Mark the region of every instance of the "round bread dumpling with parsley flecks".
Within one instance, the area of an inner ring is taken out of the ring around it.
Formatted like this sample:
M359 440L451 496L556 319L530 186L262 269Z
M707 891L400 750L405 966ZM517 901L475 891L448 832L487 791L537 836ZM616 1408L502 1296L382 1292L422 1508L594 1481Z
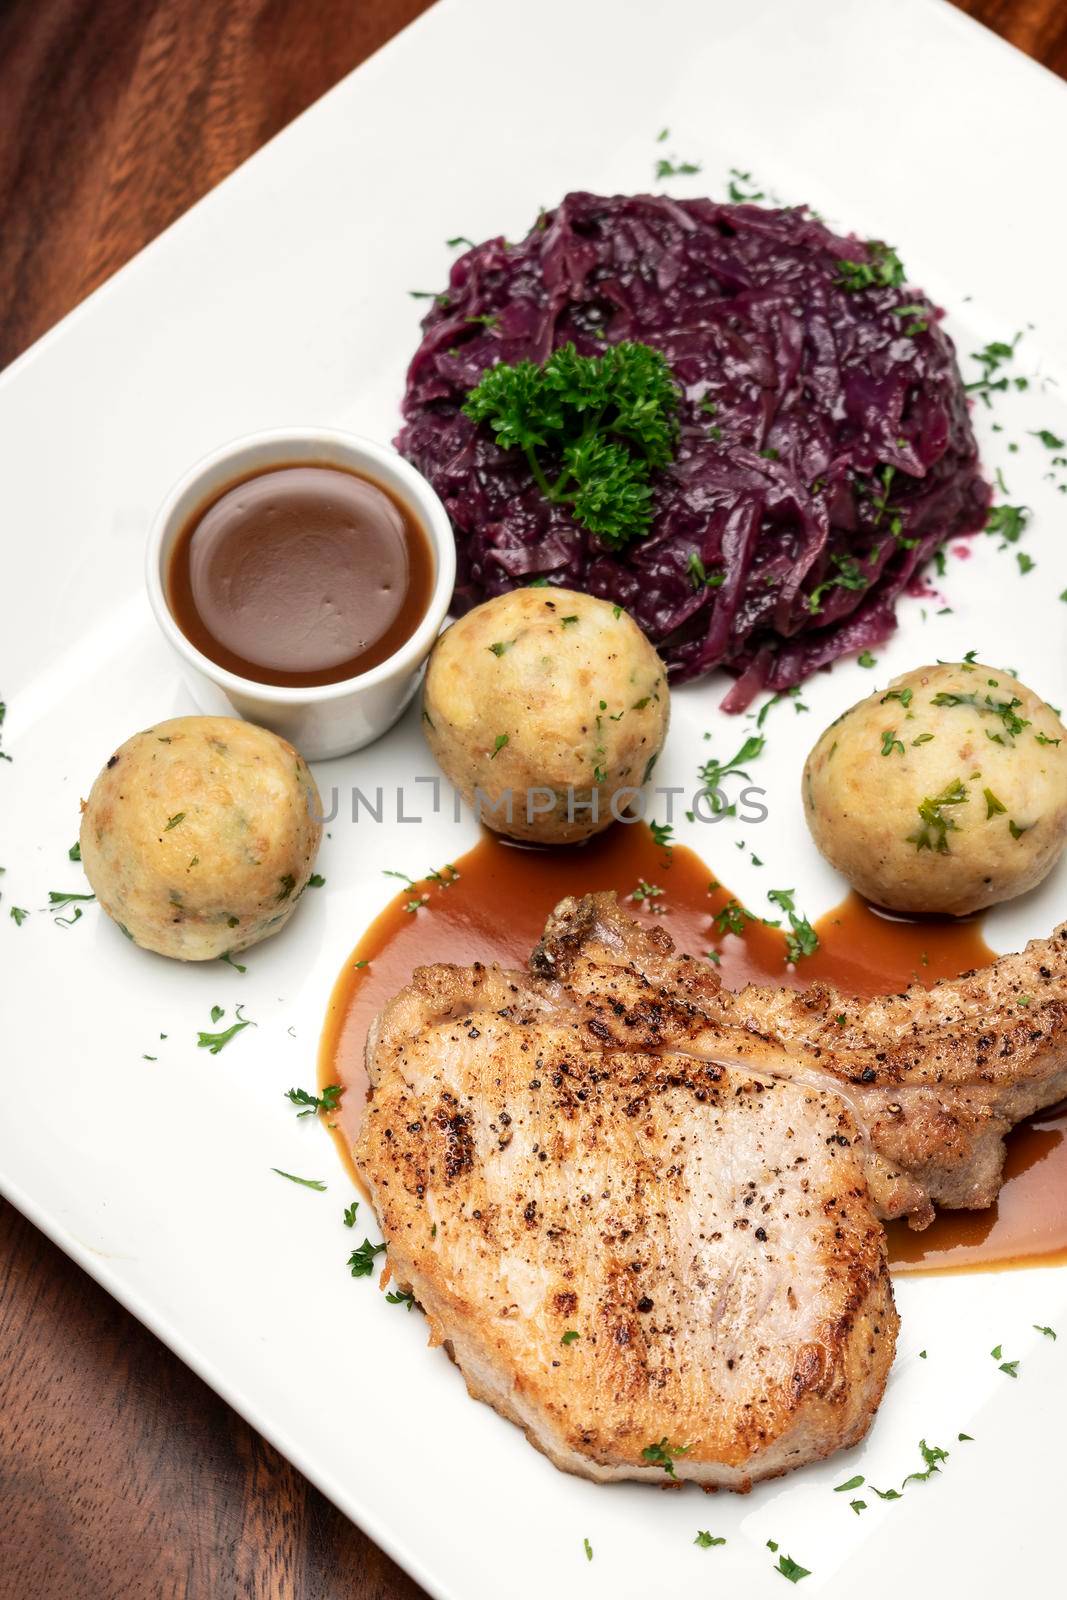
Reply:
M851 708L827 728L808 757L803 774L803 800L810 830L821 853L869 901L900 912L963 915L1025 893L1047 876L1067 841L1067 733L1058 713L1013 675L969 659L913 669Z
M518 840L550 844L576 843L606 828L632 804L651 773L667 733L670 699L665 668L649 641L623 608L583 593L535 585L491 599L467 613L440 636L431 655L425 682L423 728L432 752L448 778L490 828Z
M133 942L156 953L188 961L208 960L244 949L279 931L289 919L311 876L322 833L322 813L317 787L304 759L287 741L262 728L235 718L192 716L165 721L132 736L108 759L83 806L80 839L82 864L99 904Z

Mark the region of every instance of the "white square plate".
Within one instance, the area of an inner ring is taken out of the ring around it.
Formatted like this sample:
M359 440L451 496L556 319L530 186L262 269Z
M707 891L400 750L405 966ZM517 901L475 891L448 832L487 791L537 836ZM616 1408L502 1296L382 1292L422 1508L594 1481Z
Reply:
M989 469L1002 464L1014 499L1032 506L1029 576L986 537L945 578L951 616L905 600L900 633L880 655L878 677L972 648L1017 670L1056 704L1065 704L1063 501L1032 428L1067 433L1060 373L1067 348L1063 214L1052 180L1067 144L1067 90L959 14L931 0L657 0L443 0L194 209L0 378L0 514L6 570L0 687L7 702L0 827L3 1018L0 1167L5 1194L170 1345L437 1596L454 1600L581 1594L592 1600L700 1590L782 1596L767 1539L812 1570L807 1595L891 1595L909 1583L999 1596L1007 1585L1049 1592L1059 1574L1060 1426L1067 1409L1067 1272L1057 1269L900 1282L903 1335L888 1395L861 1449L740 1497L596 1487L557 1473L512 1427L470 1400L442 1352L426 1349L424 1325L345 1272L348 1182L323 1131L294 1117L282 1091L314 1080L316 1039L331 985L350 947L392 892L383 865L423 872L473 841L472 822L332 826L320 865L328 880L283 935L249 954L246 978L219 965L183 968L137 950L94 908L68 929L43 912L48 890L84 887L66 852L78 832L78 803L103 760L133 729L193 709L151 620L141 586L142 547L153 507L191 460L228 437L264 426L315 422L391 438L420 308L404 292L444 283L449 235L519 234L567 189L642 190L665 147L704 169L677 191L723 193L729 167L750 169L776 194L809 202L837 224L896 242L914 279L952 310L949 325L963 354L1024 329L1016 367L1033 381L977 420ZM798 767L817 728L874 684L853 662L806 689L811 717L780 718L760 769L774 820L760 849L812 917L839 898L840 886L811 850L794 798ZM679 690L662 782L693 786L706 728L724 745L742 726L716 711L721 682ZM412 715L385 742L317 773L324 787L399 783L430 767ZM853 1473L896 1482L917 1463L920 1436L952 1448L939 1477L857 1517L831 1488ZM990 937L1003 949L1053 927L1067 882L1063 865L1038 893L990 918ZM217 1059L194 1047L210 1006L242 1000L256 1022ZM765 891L727 837L696 828L689 840L753 903ZM328 1180L326 1197L280 1182L272 1166ZM1014 1383L988 1357L997 1341L1022 1364ZM698 1526L729 1539L711 1552L693 1546ZM33 912L21 929L7 915L12 902ZM1031 1327L1060 1323L1058 1345Z

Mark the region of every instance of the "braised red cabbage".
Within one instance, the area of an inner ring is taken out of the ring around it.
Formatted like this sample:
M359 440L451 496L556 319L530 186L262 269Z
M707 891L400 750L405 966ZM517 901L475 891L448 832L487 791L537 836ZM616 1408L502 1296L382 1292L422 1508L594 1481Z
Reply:
M455 260L448 288L424 318L424 337L409 369L398 448L432 481L453 519L459 549L455 610L539 578L623 604L656 645L677 682L723 665L739 679L723 704L740 711L759 689L784 690L841 655L880 644L896 626L895 601L922 563L949 538L981 528L989 503L953 346L923 292L903 285L884 248L833 234L807 211L646 196L605 198L577 192L540 218L521 244L492 238ZM650 535L621 551L611 551L541 494L519 452L505 452L459 408L488 365L545 358L567 340L585 355L622 340L642 341L664 352L682 392L677 457L655 477L655 514Z

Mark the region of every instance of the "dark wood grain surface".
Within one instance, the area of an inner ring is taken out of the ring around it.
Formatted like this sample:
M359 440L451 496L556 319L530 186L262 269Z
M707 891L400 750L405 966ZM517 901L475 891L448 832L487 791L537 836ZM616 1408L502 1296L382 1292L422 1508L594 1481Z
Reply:
M165 1348L13 1209L0 1205L0 1600L366 1600L416 1600L421 1591ZM252 152L425 7L425 0L37 0L0 0L0 365L11 360ZM1067 5L1061 0L962 0L965 10L1067 77Z

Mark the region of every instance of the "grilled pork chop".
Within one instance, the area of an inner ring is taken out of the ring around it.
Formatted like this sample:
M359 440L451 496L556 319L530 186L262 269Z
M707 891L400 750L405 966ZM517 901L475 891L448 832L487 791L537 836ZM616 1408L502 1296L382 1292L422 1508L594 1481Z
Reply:
M867 1182L879 1217L906 1217L914 1228L926 1227L936 1207L976 1209L991 1205L1000 1188L1006 1133L1020 1120L1067 1096L1067 924L988 968L895 996L857 1001L822 983L801 990L752 986L734 995L701 962L678 956L662 928L647 933L621 912L610 894L559 903L531 960L533 970L582 1009L588 1034L632 1048L667 1048L833 1089L847 1103L864 1137Z
M367 1044L372 1093L355 1153L387 1240L389 1267L425 1309L433 1342L446 1342L473 1393L516 1422L558 1466L600 1480L681 1478L739 1489L855 1443L864 1435L884 1390L898 1326L878 1216L909 1213L923 1223L938 1204L985 1204L997 1192L1003 1134L1015 1119L1063 1095L1067 930L977 975L887 1000L858 1003L819 985L799 994L754 988L730 996L705 964L677 956L664 930L643 931L606 894L560 903L531 959L530 976L477 966L422 968L376 1021Z

